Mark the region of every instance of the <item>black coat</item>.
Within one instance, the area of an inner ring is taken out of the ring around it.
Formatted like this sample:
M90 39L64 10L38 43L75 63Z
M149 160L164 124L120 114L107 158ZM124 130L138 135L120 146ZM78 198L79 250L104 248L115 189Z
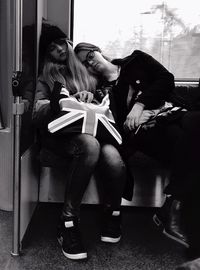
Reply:
M112 63L121 66L121 71L116 85L113 89L113 94L115 106L116 115L118 123L122 127L128 113L131 109L133 105L136 101L144 104L146 109L156 109L160 107L169 97L175 86L174 82L174 78L173 74L169 72L166 68L155 59L151 56L139 50L135 50L132 54L122 59L116 59L112 61ZM128 108L127 104L127 99L129 88L130 87L135 90Z
M115 111L115 116L122 134L123 136L123 124L126 119L127 115L133 106L135 102L139 102L145 105L145 109L156 109L163 105L166 100L168 100L171 94L175 87L173 74L169 72L166 68L151 56L139 50L135 50L132 54L122 59L116 59L112 61L112 63L120 66L121 68L120 76L115 84L112 88L111 95L111 110ZM128 180L126 183L124 192L123 197L131 201L133 193L133 177L130 171L130 167L127 167L128 171ZM132 98L128 107L127 102L128 93L131 86L133 90Z

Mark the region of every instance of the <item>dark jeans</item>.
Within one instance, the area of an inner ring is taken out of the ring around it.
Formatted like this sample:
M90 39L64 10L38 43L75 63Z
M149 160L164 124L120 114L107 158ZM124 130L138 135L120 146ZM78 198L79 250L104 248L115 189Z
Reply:
M169 166L171 172L169 185L165 188L165 193L173 195L178 199L181 199L193 190L194 186L199 186L200 180L200 111L195 111L193 112L185 112L178 118L171 122L156 126L147 130L141 130L135 135L132 133L124 146L123 152L126 160L128 158L138 150L156 159L165 163Z
M98 180L101 182L104 193L104 204L110 206L114 209L119 209L126 177L126 168L118 151L112 144L100 144L93 136L85 134L78 134L73 136L63 137L59 136L57 138L52 136L43 141L43 145L55 153L68 159L69 161L66 179L66 188L64 205L63 210L64 215L79 215L80 206L84 194L91 178L94 173L98 173Z

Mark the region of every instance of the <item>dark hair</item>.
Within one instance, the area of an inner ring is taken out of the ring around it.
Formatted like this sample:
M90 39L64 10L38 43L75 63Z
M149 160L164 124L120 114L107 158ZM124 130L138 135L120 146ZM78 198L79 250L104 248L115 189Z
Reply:
M60 39L68 38L66 34L57 26L52 24L49 22L45 20L43 20L42 26L40 39L39 46L39 70L41 71L43 63L44 63L45 54L46 54L48 46L54 41Z

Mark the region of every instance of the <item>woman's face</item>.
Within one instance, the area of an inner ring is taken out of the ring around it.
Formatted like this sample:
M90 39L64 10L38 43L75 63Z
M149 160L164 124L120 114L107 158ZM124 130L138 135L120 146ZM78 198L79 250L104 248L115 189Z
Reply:
M85 65L88 70L94 74L99 74L103 73L103 71L105 67L107 60L103 57L101 53L97 51L95 51L89 50L91 51L82 50L84 51L79 51L77 54L77 56L82 63L83 64Z
M52 42L49 46L48 50L50 55L51 55L52 58L59 62L64 62L67 58L67 49L68 51L67 44L65 42L61 42L57 43L58 42Z

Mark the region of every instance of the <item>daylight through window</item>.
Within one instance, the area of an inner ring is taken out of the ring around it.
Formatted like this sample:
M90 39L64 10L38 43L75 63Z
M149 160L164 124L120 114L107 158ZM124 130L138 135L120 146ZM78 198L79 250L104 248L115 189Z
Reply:
M180 0L168 0L164 1L158 0L142 0L138 1L128 0L74 0L74 45L83 41L93 43L101 47L102 51L111 58L122 57L127 55L136 49L142 50L152 55L174 74L176 78L198 79L200 74L200 17L199 0L184 1Z

